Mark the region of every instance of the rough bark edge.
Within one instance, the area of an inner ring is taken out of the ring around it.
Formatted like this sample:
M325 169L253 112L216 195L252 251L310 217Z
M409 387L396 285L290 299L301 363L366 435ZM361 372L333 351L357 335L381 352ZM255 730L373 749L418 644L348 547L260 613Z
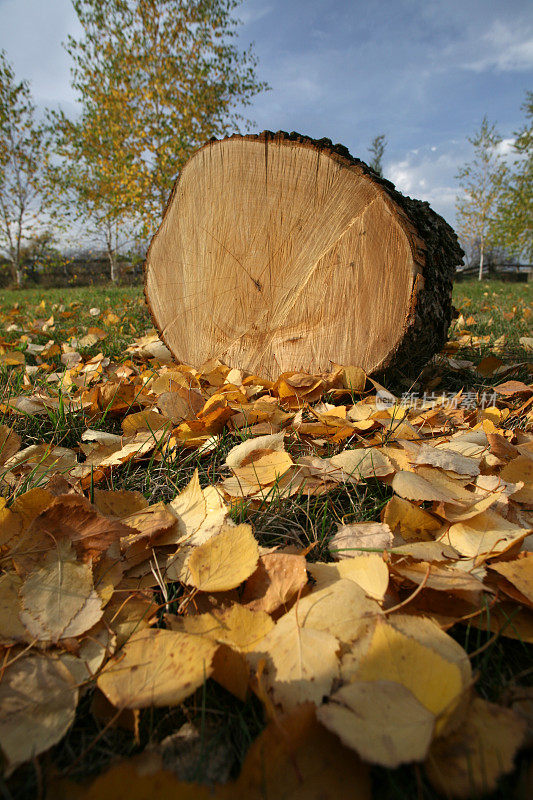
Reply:
M411 307L404 324L403 334L397 346L375 369L372 374L394 373L405 376L415 376L430 359L444 347L452 317L452 286L456 266L462 262L464 253L451 226L431 208L428 202L411 198L400 193L392 182L381 177L363 161L352 156L346 147L327 138L317 140L295 132L265 130L258 134L236 134L220 139L214 137L193 152L189 160L202 150L222 141L234 139L264 142L291 143L309 147L327 155L346 166L356 167L378 187L386 198L393 203L410 244L415 264L419 271L411 297ZM148 268L152 246L171 207L183 170L175 182L164 210L161 223L151 240L144 264L144 295L153 324L167 347L171 350L154 315L147 292Z

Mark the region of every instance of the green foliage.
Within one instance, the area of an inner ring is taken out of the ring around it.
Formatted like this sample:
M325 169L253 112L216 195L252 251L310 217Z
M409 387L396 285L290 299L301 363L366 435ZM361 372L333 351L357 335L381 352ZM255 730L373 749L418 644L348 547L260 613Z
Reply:
M371 159L368 165L381 177L383 177L382 160L387 142L384 134L380 134L373 139L368 149L371 156Z
M70 121L62 112L51 116L62 165L56 175L81 216L90 216L98 229L104 232L108 254L116 253L120 228L141 229L145 235L153 232L161 217L175 178L193 150L213 136L221 136L247 122L235 109L248 105L254 95L268 87L255 77L256 60L251 49L241 52L234 42L237 21L233 15L239 0L74 0L74 7L84 34L77 40L70 36L66 47L73 60L73 83L82 107L80 118Z
M529 262L533 261L533 101L533 92L527 92L525 101L522 107L526 116L526 121L522 129L515 134L514 150L517 156L512 169L508 173L496 213L495 228L499 241L512 254L526 258Z
M479 242L480 259L479 278L482 278L484 255L487 248L495 243L494 217L501 195L506 173L506 164L497 149L502 140L494 125L490 125L485 116L479 130L468 140L474 148L474 158L460 168L456 176L463 192L456 200L458 231L460 237L467 247L471 247L475 242Z
M34 106L29 85L26 81L17 82L12 66L8 62L4 51L0 51L0 244L5 250L11 265L13 280L20 286L22 279L23 252L24 242L34 236L43 220L47 203L44 175L47 159L43 128L36 123Z

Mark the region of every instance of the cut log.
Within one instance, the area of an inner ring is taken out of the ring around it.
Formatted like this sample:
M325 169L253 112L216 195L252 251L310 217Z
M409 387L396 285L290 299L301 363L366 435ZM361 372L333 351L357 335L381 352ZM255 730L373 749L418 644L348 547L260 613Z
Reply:
M326 139L318 141L299 135L266 131L258 135L237 135L207 143L189 159L174 187L161 224L149 248L145 269L145 294L154 322L163 340L178 361L197 367L215 357L227 364L270 379L290 370L318 373L330 371L332 363L361 366L369 375L392 368L410 375L444 346L452 315L451 294L454 271L463 254L452 228L424 202L404 197L363 162L351 157L347 149Z

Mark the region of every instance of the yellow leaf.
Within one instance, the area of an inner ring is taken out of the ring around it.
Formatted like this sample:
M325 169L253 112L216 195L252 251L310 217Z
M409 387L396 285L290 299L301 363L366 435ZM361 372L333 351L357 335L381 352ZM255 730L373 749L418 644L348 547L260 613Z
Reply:
M524 738L526 722L513 711L479 698L475 698L461 727L449 736L435 741L432 746L426 764L426 771L432 784L437 791L450 798L467 798L480 796L495 790L500 776L512 771L514 766L514 758Z
M357 681L343 687L332 696L329 703L320 707L317 712L318 719L330 730L337 734L343 743L357 752L365 761L392 768L404 763L423 760L427 754L434 730L435 716L404 686L387 680L379 679L372 682Z
M162 629L146 629L133 634L116 657L108 662L100 674L97 682L100 689L117 708L130 708L137 709L152 706L177 705L196 690L211 673L213 657L217 648L215 643L206 638Z
M432 647L424 645L384 621L380 621L375 627L369 649L362 658L360 666L355 675L356 681L369 681L382 680L391 681L404 686L430 711L438 718L437 731L441 729L458 704L465 687L462 672L458 665L446 659Z
M521 558L510 561L502 561L490 564L490 569L501 575L508 581L513 584L520 593L533 605L533 553L523 553Z
M290 711L300 704L309 701L317 705L321 703L324 696L329 694L332 685L339 672L339 665L337 654L339 643L336 637L326 631L302 626L295 615L288 614L281 618L271 632L258 645L251 663L257 662L257 653L267 658L268 671L265 677L267 686L272 689L274 700L281 705L284 710Z
M445 538L462 556L473 557L486 556L490 554L503 552L521 539L528 535L528 530L521 527L507 520L489 509L479 514L474 516L463 522L457 522L450 526Z
M293 463L291 456L285 451L255 451L241 466L233 468L233 472L238 481L242 481L247 484L255 488L272 484L283 475L292 467Z
M394 468L390 460L381 449L373 447L367 448L351 449L345 450L329 459L329 463L334 467L342 471L346 476L355 480L362 480L378 476L384 476L394 473Z
M392 532L398 531L406 542L414 541L428 541L434 538L442 528L442 523L428 512L407 500L397 496L393 496L386 506L384 511L383 522L389 526Z
M259 556L258 544L253 535L251 527L245 523L237 526L224 526L220 533L194 549L188 561L188 567L190 574L190 584L203 591L222 591L234 588L239 585L254 572Z
M297 620L299 625L316 629L332 634L345 645L356 640L369 621L383 614L377 602L365 596L363 589L352 580L341 579L322 588L317 589L299 601L282 619L290 616Z
M500 476L503 480L512 483L523 482L524 486L516 491L511 495L512 499L518 502L528 504L533 504L533 459L526 456L519 456L507 464L501 471Z
M368 596L379 601L383 600L388 587L389 577L389 569L379 554L369 553L369 555L343 559L335 564L330 564L317 562L307 565L310 572L317 583L317 588L321 588L339 579L345 579L352 580L360 586Z
M261 436L248 439L231 449L226 458L226 465L232 469L238 467L256 451L270 450L284 451L284 438L285 434L283 431L277 434Z
M215 609L209 613L176 617L169 617L171 630L181 630L187 633L204 636L220 643L229 645L240 651L245 651L254 648L273 627L274 623L269 615L263 611L252 611L235 602L230 608L221 610Z
M205 543L214 535L219 533L226 518L229 510L218 491L212 486L201 489L197 469L194 474L187 486L179 493L169 505L171 510L178 518L180 535L176 542L185 542L189 545L199 545Z
M93 585L92 569L90 563L77 563L67 551L59 549L50 553L45 566L29 574L20 589L21 606L20 619L32 636L40 640L56 642L61 639L75 637L92 627L101 617L103 612L101 600Z

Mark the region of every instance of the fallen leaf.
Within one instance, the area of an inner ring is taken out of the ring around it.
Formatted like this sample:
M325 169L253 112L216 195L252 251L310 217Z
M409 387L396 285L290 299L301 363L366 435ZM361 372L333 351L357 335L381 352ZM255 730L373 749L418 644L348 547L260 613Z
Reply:
M502 576L514 586L532 608L533 606L533 553L523 553L520 558L509 561L492 562L488 568Z
M162 629L147 629L133 633L116 658L109 661L100 673L97 682L99 688L116 708L131 708L136 709L154 706L177 705L196 690L211 674L213 657L217 648L215 643L206 638Z
M394 473L394 468L390 460L380 448L366 448L364 449L351 449L345 450L329 459L329 463L335 468L340 470L347 476L356 480L363 480L374 477L381 477Z
M352 580L362 588L367 596L379 601L383 601L389 582L389 569L379 554L369 553L365 555L343 559L335 564L330 564L318 562L310 563L308 569L316 582L317 588L323 588L336 580L345 579Z
M410 636L406 635L389 623L382 620L378 622L374 630L369 648L362 658L354 677L358 681L373 681L380 680L391 681L401 685L410 691L424 707L436 717L436 732L441 731L459 703L465 689L464 678L461 667L454 661L442 657L441 653L426 644L422 644Z
M222 591L233 588L239 585L254 572L259 556L258 544L253 535L251 527L245 523L237 526L224 526L219 534L193 550L188 562L188 567L190 574L190 585L194 586L202 591Z
M354 750L367 762L391 768L397 767L401 764L425 759L432 739L436 717L404 685L380 679L372 682L357 681L341 688L330 698L330 702L320 707L317 712L318 719L330 730L337 734L344 744Z
M78 697L78 692L68 671L45 655L30 654L5 667L0 684L0 747L6 763L6 776L10 775L17 766L47 750L61 739L74 720Z
M332 537L329 543L329 548L333 558L338 559L350 558L359 553L363 555L365 551L382 551L391 546L393 541L393 535L388 525L384 523L365 522L339 526L337 533Z
M476 697L473 701L461 726L449 736L434 742L425 765L429 780L438 792L452 798L468 798L491 792L496 789L499 777L512 771L514 764L514 757L523 740L526 724L515 712Z
M246 651L254 648L272 628L274 624L270 616L263 611L252 611L235 602L229 609L220 610L216 609L209 613L189 615L182 617L172 616L168 618L171 629L195 635L204 636L222 644L226 644L240 651Z
M260 556L256 569L245 582L241 598L241 602L251 609L271 613L291 602L304 587L307 583L307 576L306 561L304 556L281 553L271 553Z

